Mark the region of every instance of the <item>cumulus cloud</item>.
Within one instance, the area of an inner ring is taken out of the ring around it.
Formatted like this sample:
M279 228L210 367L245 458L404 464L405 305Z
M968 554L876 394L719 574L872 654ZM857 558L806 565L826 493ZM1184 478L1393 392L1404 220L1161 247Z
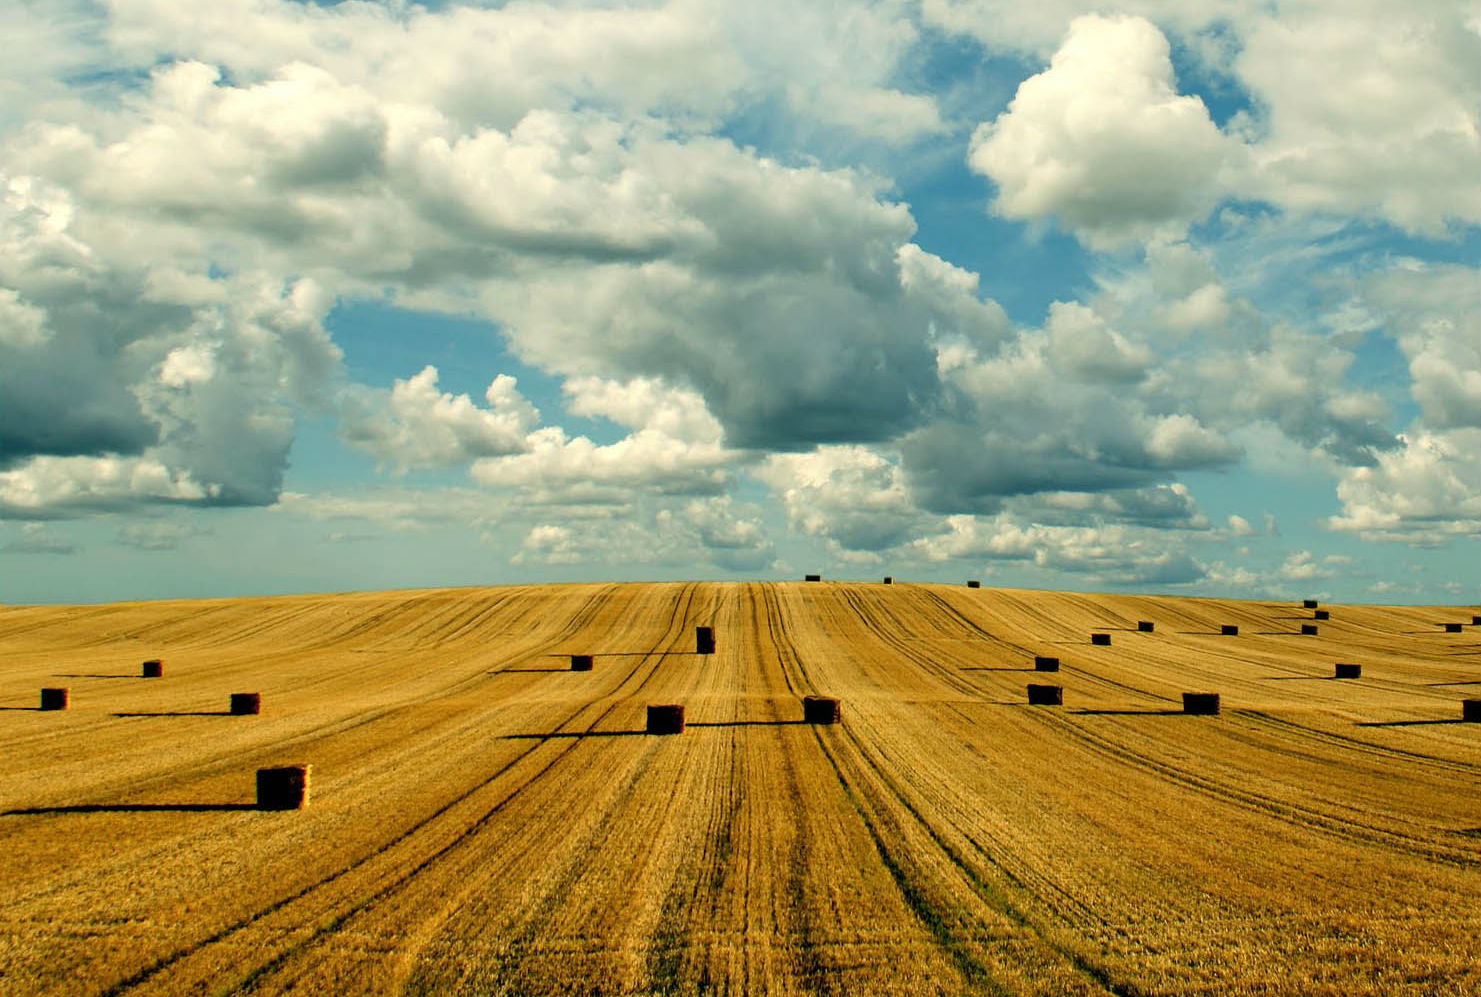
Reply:
M773 454L754 472L769 485L782 503L790 527L806 535L828 538L844 551L877 551L905 543L917 534L925 521L908 491L900 464L864 446L821 447L808 454Z
M0 554L74 555L81 549L70 541L47 529L40 523L28 523L23 525L20 536L0 544Z
M1370 539L1391 540L1418 545L1434 545L1459 536L1481 536L1481 450L1481 430L1470 428L1400 437L1401 447L1382 455L1374 466L1345 469L1336 489L1343 511L1326 522L1330 529L1357 532Z
M1177 543L1157 534L1125 526L1077 527L1049 526L1027 522L1005 513L990 517L959 515L946 517L946 531L917 540L912 549L927 560L1022 561L1052 571L1086 575L1109 584L1187 584L1203 578L1207 571Z
M353 398L359 411L351 411L342 418L342 432L347 441L400 470L460 464L478 458L519 453L529 449L525 438L539 419L539 412L518 392L516 378L498 374L485 391L486 409L480 409L467 394L454 395L437 390L438 370L430 365L408 380L397 379L388 396L380 397L361 391Z
M1265 11L1245 25L1235 71L1261 109L1251 124L1253 169L1249 192L1295 212L1321 211L1377 217L1413 232L1439 233L1448 223L1481 223L1481 130L1476 109L1481 105L1481 27L1465 4L1423 1L1400 4L1369 2L1337 8L1317 3L1299 3L1275 16Z
M731 466L739 456L722 444L722 429L696 392L671 388L649 378L618 382L590 377L569 380L565 385L573 414L601 415L635 429L612 444L600 445L584 436L570 437L560 426L537 430L525 436L525 453L478 459L469 470L472 478L485 486L520 489L543 501L621 501L634 493L681 495L720 494L734 481Z
M1200 98L1177 93L1167 40L1155 25L1141 17L1086 15L1075 19L1047 70L1023 82L1007 111L973 132L968 164L998 185L993 210L1005 217L1029 220L1053 216L1091 247L1108 248L1183 228L1213 207L1219 172L1231 150Z

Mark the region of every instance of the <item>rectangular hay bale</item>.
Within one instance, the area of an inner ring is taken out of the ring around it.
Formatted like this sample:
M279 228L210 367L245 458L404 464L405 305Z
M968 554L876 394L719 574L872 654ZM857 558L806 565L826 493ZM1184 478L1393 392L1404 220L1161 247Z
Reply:
M70 698L70 689L65 687L48 687L40 689L40 700L39 709L43 711L65 710L69 708Z
M1317 620L1329 620L1329 611L1320 609L1314 611L1313 618Z
M141 667L141 676L145 678L159 678L163 676L163 661L156 659L152 659L143 661Z
M569 666L571 671L591 671L593 668L593 656L589 654L571 654L569 657Z
M257 808L264 810L295 810L307 808L309 802L311 766L306 764L257 769L256 774Z
M1361 677L1361 665L1352 663L1337 663L1335 666L1335 678L1340 679L1357 679Z
M1443 625L1445 633L1462 633L1462 623L1445 623Z
M1192 715L1218 715L1220 711L1220 693L1202 693L1184 692L1182 696L1184 713Z
M653 735L681 734L685 728L684 707L679 704L658 704L646 706L646 733Z
M1318 600L1312 599L1305 599L1303 602L1303 608L1310 609L1315 609L1318 605Z
M1030 705L1062 705L1063 699L1063 686L1043 684L1027 684L1028 701Z
M1060 668L1060 659L1056 656L1035 656L1034 665L1034 670L1040 672L1057 672Z
M837 698L810 695L803 697L803 704L804 722L810 724L835 724L841 722L841 704Z
M1220 635L1238 635L1239 629L1237 625L1230 625L1226 624L1221 626L1220 631Z
M1154 622L1142 620L1137 622L1137 631L1147 633L1154 632L1155 628Z
M713 626L696 626L696 654L707 655L715 653L716 647Z
M231 693L229 697L229 711L231 715L258 715L261 711L261 698L259 693Z
M976 589L981 587L980 580L968 580L966 584L968 588Z
M1092 633L1090 636L1092 645L1105 646L1111 645L1111 635L1108 633Z
M822 579L820 574L805 574L805 581L810 582L820 582Z
M1481 723L1481 699L1467 699L1462 701L1462 722L1474 722Z
M1318 627L1314 624L1302 624L1300 628L1300 633L1303 635L1318 635Z

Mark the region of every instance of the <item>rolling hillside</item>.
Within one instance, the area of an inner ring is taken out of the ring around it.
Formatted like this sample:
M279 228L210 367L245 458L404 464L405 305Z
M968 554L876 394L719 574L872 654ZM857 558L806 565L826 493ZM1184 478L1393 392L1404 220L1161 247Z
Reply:
M67 607L0 607L0 993L13 994L1207 994L1473 994L1481 991L1481 723L1460 723L1462 699L1481 697L1481 634L1468 609L1333 606L1312 636L1313 612L1294 604L853 583L548 585L541 586ZM302 812L255 809L255 769L311 762L312 802ZM646 705L684 704L688 729L676 737L644 734ZM802 724L802 695L837 696L842 724ZM1183 691L1219 692L1220 716L1183 715ZM1062 685L1063 706L1027 706L1028 682ZM227 715L232 692L261 692L261 716ZM70 688L69 710L35 710L43 686ZM696 624L715 627L717 653L694 654ZM1333 679L1336 662L1360 663L1361 679ZM141 660L163 659L163 678L139 678ZM1058 673L1035 673L1034 656L1060 657ZM569 654L593 654L591 672L570 671Z

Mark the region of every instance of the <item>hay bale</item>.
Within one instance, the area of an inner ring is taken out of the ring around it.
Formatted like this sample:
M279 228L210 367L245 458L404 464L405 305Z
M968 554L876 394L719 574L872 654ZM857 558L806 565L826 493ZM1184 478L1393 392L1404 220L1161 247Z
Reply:
M1445 633L1458 633L1462 632L1462 623L1445 623L1443 625Z
M703 655L714 654L716 649L714 632L712 626L696 626L696 653Z
M657 705L648 705L646 709L646 733L658 735L681 734L685 729L684 708L681 704L661 704Z
M1155 628L1154 622L1142 620L1137 622L1137 631L1147 633L1154 632Z
M591 671L593 667L593 656L589 654L572 654L570 657L570 671Z
M1305 599L1303 602L1303 608L1310 609L1315 609L1318 605L1318 600L1310 599Z
M49 687L40 689L40 702L39 709L45 711L64 710L69 708L70 698L70 689L65 687Z
M309 802L311 765L306 764L258 769L256 773L257 808L263 810L296 810L306 808Z
M1346 663L1337 663L1335 666L1335 678L1340 679L1357 679L1361 677L1361 666L1358 664Z
M1468 699L1462 701L1462 722L1476 722L1481 723L1481 699Z
M1111 635L1108 633L1092 633L1090 636L1092 645L1107 646L1111 645Z
M1303 635L1318 635L1318 627L1314 624L1302 624L1300 628L1300 633Z
M1186 692L1182 694L1183 704L1183 713L1193 715L1218 715L1220 711L1220 693L1198 693Z
M976 589L981 587L980 580L968 580L966 584L968 588Z
M820 582L822 579L820 574L807 574L805 577L805 581L810 582Z
M1042 684L1027 684L1028 701L1030 705L1062 705L1063 697L1063 686Z
M1314 611L1313 618L1317 620L1329 620L1329 611L1320 609Z
M231 715L258 715L261 711L261 698L259 693L232 693L229 697L229 711Z
M1058 657L1054 656L1035 656L1034 665L1034 670L1040 672L1057 672L1060 668L1060 661Z
M147 678L159 678L163 676L163 661L156 659L142 661L141 672L142 677Z
M803 706L804 722L810 724L835 724L841 722L841 703L836 697L810 696L803 696Z
M883 584L888 585L893 585L893 576L885 576L883 579Z
M1221 626L1220 631L1221 635L1238 635L1239 630L1237 625L1230 625L1226 624Z
M1481 615L1473 615L1471 621L1471 625L1481 625Z

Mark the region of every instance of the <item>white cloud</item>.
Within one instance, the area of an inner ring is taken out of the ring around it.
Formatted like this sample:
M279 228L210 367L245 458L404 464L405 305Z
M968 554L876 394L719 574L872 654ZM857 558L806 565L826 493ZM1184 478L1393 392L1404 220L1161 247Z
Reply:
M1414 437L1400 436L1401 448L1381 455L1375 466L1345 469L1336 489L1343 511L1326 522L1330 529L1358 532L1368 539L1393 540L1419 545L1436 545L1455 537L1481 535L1481 429L1465 428L1443 433L1422 433Z
M720 425L707 411L701 398L692 391L668 388L651 379L617 382L590 377L570 380L565 387L572 396L573 413L605 416L634 427L634 431L611 444L599 445L584 436L571 437L560 427L543 428L527 435L523 454L478 459L469 471L473 479L487 487L521 489L545 501L576 500L589 496L617 502L632 492L678 495L712 495L724 491L734 481L731 466L741 456L723 445Z
M1302 4L1252 18L1244 27L1235 70L1260 109L1252 126L1254 171L1250 192L1294 212L1318 211L1379 217L1412 232L1440 233L1448 222L1481 223L1481 135L1477 109L1481 104L1481 48L1474 11L1467 4L1423 1L1414 3Z
M804 454L772 454L754 473L770 486L785 510L790 528L810 536L824 537L836 542L842 551L876 551L905 543L917 535L927 518L916 508L906 486L904 473L898 464L864 446L830 446Z
M349 442L399 470L453 465L479 458L520 453L528 450L527 435L539 419L539 412L518 392L516 378L498 374L485 391L486 409L480 409L467 394L454 395L437 390L437 369L430 365L408 380L397 379L387 397L358 391L342 420L342 433Z
M1216 181L1232 146L1213 123L1199 97L1177 94L1167 41L1155 25L1141 17L1088 15L1076 18L1047 70L1023 82L1007 111L974 131L968 158L972 169L992 179L999 189L992 208L1003 217L1031 220L1053 216L1089 246L1104 249L1177 231L1206 214L1216 199Z
M170 469L156 457L147 455L139 457L33 457L12 470L0 471L0 515L17 518L42 518L121 509L143 502L198 502L216 497L209 488L192 479L187 472Z

